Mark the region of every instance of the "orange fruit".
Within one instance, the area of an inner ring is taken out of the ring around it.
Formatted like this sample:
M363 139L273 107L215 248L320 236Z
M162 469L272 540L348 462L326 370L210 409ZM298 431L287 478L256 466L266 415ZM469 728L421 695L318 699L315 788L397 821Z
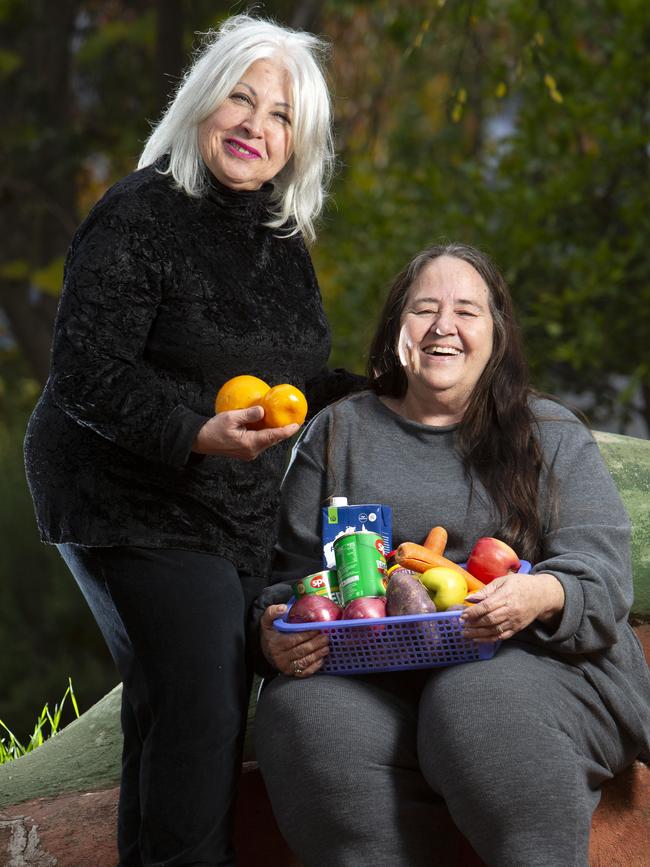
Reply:
M215 413L234 410L245 409L255 405L262 405L262 400L265 394L270 390L270 386L262 380L252 375L240 375L232 378L223 384L217 394L215 402Z
M264 427L269 428L281 427L293 423L302 424L307 414L308 407L306 399L300 390L289 384L280 384L267 391L262 400L261 404L265 412L263 421Z

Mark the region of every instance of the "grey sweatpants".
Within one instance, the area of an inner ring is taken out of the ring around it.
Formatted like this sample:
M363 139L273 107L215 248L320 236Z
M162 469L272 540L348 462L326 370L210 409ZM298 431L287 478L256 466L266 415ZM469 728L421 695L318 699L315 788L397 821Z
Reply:
M578 668L510 640L492 660L421 672L355 677L315 676L308 679L276 678L261 693L255 722L256 752L282 834L306 867L430 867L447 863L432 826L434 812L444 801L454 821L482 859L492 867L583 867L587 866L590 825L602 782L635 760L636 749L619 730L597 694Z

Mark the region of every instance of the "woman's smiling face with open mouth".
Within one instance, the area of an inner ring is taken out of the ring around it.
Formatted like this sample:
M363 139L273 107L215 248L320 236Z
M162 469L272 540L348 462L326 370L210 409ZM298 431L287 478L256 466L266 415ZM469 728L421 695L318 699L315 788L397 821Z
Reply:
M288 71L272 59L263 59L252 64L233 88L224 103L199 125L198 134L199 149L204 162L219 182L234 190L255 190L274 177L284 168L292 153L292 114L291 81Z
M404 309L398 348L398 353L406 375L411 396L425 400L435 395L436 400L459 409L464 407L489 360L493 346L493 320L490 308L488 287L477 271L464 260L450 256L440 256L425 266L409 291Z

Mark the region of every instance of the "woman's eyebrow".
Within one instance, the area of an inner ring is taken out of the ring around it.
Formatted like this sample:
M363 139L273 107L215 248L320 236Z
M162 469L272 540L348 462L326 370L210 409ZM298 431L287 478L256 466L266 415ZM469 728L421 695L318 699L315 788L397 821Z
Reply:
M236 84L247 88L251 92L254 97L257 97L257 93L253 87L244 81L240 81ZM281 101L276 101L276 105L283 106L290 110L292 110L291 104Z
M474 300L468 299L457 299L455 303L461 305L467 306L471 306L475 307L479 309L483 309L483 305L479 302Z
M430 297L421 297L413 300L412 305L413 306L420 304L440 304L440 298ZM461 299L463 298L454 300L455 305L472 306L483 310L483 306L477 301L470 299Z
M439 299L432 297L421 297L414 299L411 303L414 305L422 303L431 303L435 304L439 303Z

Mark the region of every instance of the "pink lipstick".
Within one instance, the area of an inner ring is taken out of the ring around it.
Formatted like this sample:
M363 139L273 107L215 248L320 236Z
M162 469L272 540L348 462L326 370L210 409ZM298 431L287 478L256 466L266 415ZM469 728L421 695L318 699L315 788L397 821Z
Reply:
M258 159L262 157L259 151L235 138L230 138L225 140L226 147L231 154L239 158L246 159Z

